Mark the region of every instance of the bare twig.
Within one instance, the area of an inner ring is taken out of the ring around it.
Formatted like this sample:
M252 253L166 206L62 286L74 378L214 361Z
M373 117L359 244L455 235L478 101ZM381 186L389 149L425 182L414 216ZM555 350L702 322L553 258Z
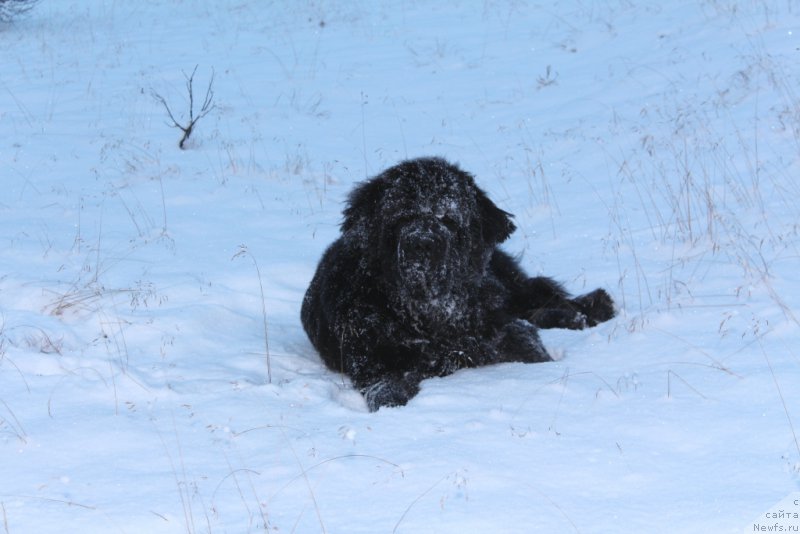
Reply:
M180 463L180 474L167 444L166 440L158 428L153 420L154 427L161 442L172 472L179 495L184 515L185 527L188 534L192 534L196 532L194 520L194 515L192 507L192 499L189 490L189 485L181 446L174 415L172 415L173 430L175 434L178 455L178 459ZM152 512L160 517L164 517L159 514Z
M429 487L419 495L409 504L400 517L392 529L392 533L395 534L398 530L401 524L405 518L414 506L439 485L439 484L448 479L452 476L452 473L445 475L436 481Z
M88 505L72 501L60 499L36 496L34 495L8 495L8 497L41 502L62 504L68 507L76 507L91 510L97 510L96 506Z
M327 532L316 497L316 496L308 476L308 470L303 465L295 449L291 444L286 435L283 429L279 427L280 430L293 455L298 466L301 470L301 475L305 483L309 493L310 498L314 507L318 522L319 522L322 533L327 534Z
M268 383L272 383L270 355L268 337L268 326L267 321L265 297L261 273L257 261L246 245L240 245L239 250L231 259L235 259L244 256L249 256L255 267L258 278L261 296L262 313L263 327L264 331L265 353L268 379Z
M10 427L12 431L19 440L24 443L27 443L27 434L19 421L14 413L8 405L4 400L0 399L0 404L3 405L13 421L6 418L0 419L0 422L6 423Z
M4 504L1 500L0 502L0 508L2 511L3 522L4 530L6 534L10 534L8 523L8 521L6 511Z
M184 72L189 100L188 121L185 125L179 122L175 117L165 99L159 94L155 92L152 93L153 97L163 105L172 123L171 126L179 129L184 133L179 142L179 148L184 149L185 145L193 130L196 123L215 108L213 101L214 93L213 89L214 73L213 68L202 105L197 116L195 116L194 106L194 79L198 66L196 65L191 74L187 76Z
M672 375L682 382L690 389L702 398L708 401L708 397L707 397L694 387L682 377L673 371L668 369L667 376L667 397L670 398L672 397L671 379Z
M763 356L774 382L777 393L780 398L783 409L786 416L790 432L791 432L795 446L800 458L800 441L797 433L785 399L775 373L774 369L765 349L759 338L758 342Z

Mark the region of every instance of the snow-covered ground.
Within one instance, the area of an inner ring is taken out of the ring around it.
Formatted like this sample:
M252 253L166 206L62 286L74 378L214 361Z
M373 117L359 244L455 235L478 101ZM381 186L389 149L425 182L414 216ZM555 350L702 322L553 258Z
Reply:
M792 519L767 517L766 510L800 488L800 203L800 6L791 0L602 1L422 1L44 0L25 16L0 26L0 478L0 532L258 532L754 532L753 519L794 529ZM588 331L545 331L542 338L561 361L536 365L507 364L427 380L409 406L370 413L341 376L325 370L299 324L300 301L321 253L337 234L342 202L353 184L409 156L443 155L471 171L500 207L514 213L519 230L506 245L532 274L554 275L576 293L603 286L621 306L618 318ZM195 113L211 83L214 108L197 125L183 151L158 94L181 122L188 117L187 77L194 67Z

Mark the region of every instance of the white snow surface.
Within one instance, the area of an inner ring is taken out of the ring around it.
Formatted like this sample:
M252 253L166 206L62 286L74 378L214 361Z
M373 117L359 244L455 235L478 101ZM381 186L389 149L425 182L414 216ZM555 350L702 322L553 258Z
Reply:
M767 509L800 487L800 236L800 78L800 5L791 0L599 1L452 0L423 1L43 0L27 14L0 25L0 169L0 532L192 533L748 532ZM425 155L444 156L468 170L520 227L503 248L519 255L528 273L554 276L575 293L606 287L619 304L619 317L588 331L542 331L543 341L561 359L544 365L503 364L428 380L407 406L370 413L345 379L324 367L299 325L300 302L322 252L337 237L343 201L354 184L403 159ZM157 94L165 99L179 123L188 119L187 77L194 68L195 113L211 81L214 109L198 121L184 151Z

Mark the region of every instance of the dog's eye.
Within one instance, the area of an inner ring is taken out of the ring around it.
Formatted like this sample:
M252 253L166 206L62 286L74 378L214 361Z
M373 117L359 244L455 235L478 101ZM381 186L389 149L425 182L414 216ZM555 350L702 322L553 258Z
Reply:
M460 227L459 222L452 216L448 214L443 215L445 216L439 218L442 224L450 230L455 231Z

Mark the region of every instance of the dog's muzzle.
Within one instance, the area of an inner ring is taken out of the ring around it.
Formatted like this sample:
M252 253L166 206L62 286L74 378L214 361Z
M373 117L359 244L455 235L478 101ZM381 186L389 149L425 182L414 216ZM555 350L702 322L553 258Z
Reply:
M397 258L398 273L406 285L418 290L432 295L438 293L437 287L448 275L446 262L449 249L449 236L426 225L420 224L407 227L401 231L398 239Z

